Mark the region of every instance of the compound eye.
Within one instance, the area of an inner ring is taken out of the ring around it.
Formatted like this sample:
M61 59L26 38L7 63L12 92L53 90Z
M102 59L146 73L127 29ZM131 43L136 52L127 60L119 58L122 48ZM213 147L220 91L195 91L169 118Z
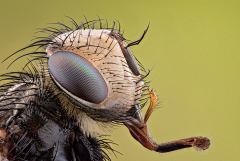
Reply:
M85 59L80 56L77 55L69 52L61 51L55 53L51 55L48 61L48 64L50 72L54 78L57 82L59 84L65 89L77 97L89 102L98 104L105 100L107 96L107 86L103 78L96 68L90 63Z

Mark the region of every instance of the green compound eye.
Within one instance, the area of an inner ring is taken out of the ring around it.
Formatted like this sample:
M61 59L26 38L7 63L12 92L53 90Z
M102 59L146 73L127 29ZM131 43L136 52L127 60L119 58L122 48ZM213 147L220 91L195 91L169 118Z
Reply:
M94 66L85 59L80 56L77 55L69 52L62 51L58 52L57 52L50 56L49 61L48 59L48 64L50 72L54 78L61 86L74 95L84 100L89 102L98 104L105 100L107 96L107 87L105 82L103 78Z

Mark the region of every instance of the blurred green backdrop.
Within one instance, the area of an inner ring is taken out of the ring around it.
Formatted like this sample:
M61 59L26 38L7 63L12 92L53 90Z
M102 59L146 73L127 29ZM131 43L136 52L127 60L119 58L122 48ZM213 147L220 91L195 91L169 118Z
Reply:
M117 20L121 22L121 26L125 29L124 37L133 41L139 38L150 21L151 22L149 30L143 41L137 46L131 47L137 57L147 69L157 63L147 80L153 80L151 85L157 92L161 107L153 113L148 123L152 137L159 143L194 136L209 136L212 141L212 145L207 154L203 155L192 149L186 149L164 154L160 154L147 150L132 138L125 127L116 127L110 138L120 145L113 147L124 155L111 156L113 161L145 160L152 161L158 160L167 161L236 161L240 159L240 120L239 116L240 110L240 2L232 0L199 0L167 0L145 1L134 0L130 1L91 0L87 1L80 0L56 1L51 0L45 1L21 0L1 0L0 13L1 23L0 27L1 61L10 54L29 44L37 28L48 27L47 23L69 20L64 15L70 16L79 23L84 19L83 14L90 20L97 19L97 15L110 21ZM20 70L19 66L25 60L20 60L7 71L6 67L10 61L0 64L0 74L9 71Z

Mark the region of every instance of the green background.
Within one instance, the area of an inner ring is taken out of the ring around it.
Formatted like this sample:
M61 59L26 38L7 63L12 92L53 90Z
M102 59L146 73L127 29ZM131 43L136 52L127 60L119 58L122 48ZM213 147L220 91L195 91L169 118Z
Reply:
M146 68L152 68L155 63L156 65L147 80L153 80L150 86L156 90L160 103L160 108L153 113L148 123L152 137L159 143L194 136L208 136L213 143L207 153L202 155L191 148L165 154L161 154L147 150L132 138L125 127L116 127L110 138L120 145L113 147L124 155L117 154L117 159L114 155L110 155L113 161L124 161L128 160L151 161L159 160L164 161L236 161L240 159L240 90L240 2L231 0L190 0L186 0L130 1L124 0L118 1L84 0L72 1L59 1L45 0L40 1L8 0L1 0L0 9L0 17L1 23L0 27L1 61L10 54L29 44L37 28L48 27L47 23L69 20L64 15L70 16L79 23L84 19L83 14L90 20L97 19L97 15L110 21L118 20L125 31L124 36L133 41L139 38L150 21L151 22L149 30L143 41L137 46L131 47L137 57ZM20 60L7 71L6 67L12 59L0 65L0 74L9 71L20 70L19 66L26 60Z

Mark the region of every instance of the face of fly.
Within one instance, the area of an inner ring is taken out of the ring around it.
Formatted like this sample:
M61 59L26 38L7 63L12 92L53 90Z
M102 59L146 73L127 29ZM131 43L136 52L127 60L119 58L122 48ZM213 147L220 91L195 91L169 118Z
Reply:
M77 30L72 30L56 36L48 44L46 48L46 53L48 68L48 72L55 84L64 92L60 95L62 103L68 111L72 111L69 114L77 118L78 122L84 132L85 130L87 134L93 134L94 130L89 130L90 123L83 123L83 117L90 122L94 122L91 120L97 120L95 125L111 122L127 122L134 117L139 117L141 108L146 103L138 101L142 98L142 93L146 91L148 87L145 85L144 81L145 75L148 75L145 69L141 65L142 71L140 68L138 62L128 47L138 44L143 38L146 33L148 28L144 32L140 39L129 44L125 43L125 38L121 35L121 31L116 29L116 25L115 22L110 30L104 27L98 29L94 29L96 22L93 22L91 28L85 29L84 28L85 23L77 27ZM67 102L71 102L71 106L64 105ZM96 125L95 129L100 129Z

